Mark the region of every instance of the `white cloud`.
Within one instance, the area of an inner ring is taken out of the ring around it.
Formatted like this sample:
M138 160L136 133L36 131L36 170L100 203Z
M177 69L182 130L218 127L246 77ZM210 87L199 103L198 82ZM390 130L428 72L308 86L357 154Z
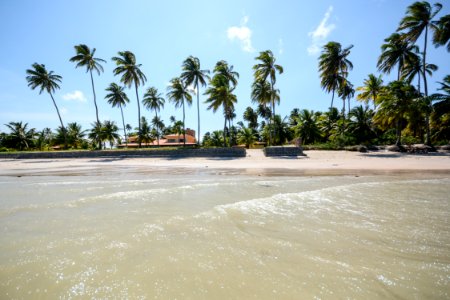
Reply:
M281 37L278 42L279 53L281 56L284 52L284 45L283 40Z
M240 27L234 26L228 28L227 31L227 35L228 39L232 41L236 39L240 41L241 45L243 51L248 52L254 52L255 50L252 45L251 40L252 32L250 28L247 25L249 19L248 16L244 16L244 17L241 22L241 26Z
M329 7L323 18L317 28L313 31L308 33L311 38L311 45L307 49L309 55L316 55L320 52L320 48L324 43L329 35L335 28L335 24L327 24L333 10L333 6L329 6Z
M82 102L87 102L87 99L85 95L81 91L75 90L75 91L70 93L70 92L63 95L62 98L67 101L72 101L70 100Z

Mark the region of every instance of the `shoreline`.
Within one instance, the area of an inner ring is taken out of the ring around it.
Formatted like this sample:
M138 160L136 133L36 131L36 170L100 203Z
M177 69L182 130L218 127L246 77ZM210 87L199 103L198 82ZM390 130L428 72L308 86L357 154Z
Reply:
M386 152L377 151L364 153L345 151L305 151L306 156L292 157L265 157L261 149L247 150L247 156L240 158L219 157L209 158L192 157L188 158L135 157L131 158L72 158L50 159L0 159L0 176L39 176L48 175L63 176L76 175L80 176L87 175L93 176L102 174L121 173L162 174L171 174L242 175L276 176L353 175L357 176L370 175L400 175L404 174L425 175L450 175L450 153L435 153L423 155Z

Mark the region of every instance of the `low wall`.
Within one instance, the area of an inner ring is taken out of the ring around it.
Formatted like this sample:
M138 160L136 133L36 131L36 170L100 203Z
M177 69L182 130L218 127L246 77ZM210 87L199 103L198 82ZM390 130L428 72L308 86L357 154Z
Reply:
M246 157L246 148L207 148L205 149L186 149L166 150L162 149L152 150L112 150L90 151L50 151L48 152L0 153L0 159L47 159L70 158L86 158L109 157L173 157L177 158L190 157Z
M270 146L272 147L268 147L264 148L264 153L266 157L279 156L304 156L303 151L301 147L291 146Z

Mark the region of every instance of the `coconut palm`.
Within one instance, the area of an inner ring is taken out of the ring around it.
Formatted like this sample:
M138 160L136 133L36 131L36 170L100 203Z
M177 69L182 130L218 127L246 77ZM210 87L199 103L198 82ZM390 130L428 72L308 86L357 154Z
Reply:
M143 116L141 119L141 128L142 136L141 134L142 140L142 142L146 143L147 145L151 143L155 140L152 129L151 128L146 118Z
M332 98L330 107L333 107L334 96L336 91L341 83L346 78L349 71L353 69L353 65L351 61L347 58L353 45L347 46L349 47L342 49L341 43L335 42L328 42L323 48L321 55L319 57L319 69L321 80L321 88L328 92L332 92Z
M276 73L282 74L284 70L282 66L275 63L276 60L273 54L270 50L266 50L259 53L259 54L255 59L261 62L253 66L254 74L254 83L259 82L263 85L269 78L270 86L270 92L269 94L270 98L272 117L271 115L272 122L275 115L275 103L280 103L279 91L274 88L276 81ZM269 142L271 142L271 131L269 131Z
M138 86L145 84L146 80L147 80L145 74L141 70L141 64L136 64L136 60L135 56L132 52L128 51L122 51L118 53L119 57L113 57L112 60L115 61L117 66L114 70L114 75L122 75L120 81L129 87L134 84L135 89L138 108L138 124L139 132L138 130L139 140L139 147L141 147L140 134L141 125L140 123L141 119L140 112L140 104L138 92Z
M156 130L156 134L155 134L157 138L158 142L158 147L159 145L159 141L161 134L163 131L165 127L163 120L158 116L154 116L151 123L152 123L152 125Z
M373 74L369 74L367 79L364 80L364 86L358 87L357 86L356 91L360 91L360 92L357 96L357 100L366 103L366 107L368 104L369 100L373 100L372 101L374 105L374 108L376 108L378 96L380 93L383 87L383 81L381 75L377 77Z
M370 141L375 136L375 132L373 126L373 111L368 108L367 106L363 108L361 104L360 106L354 107L349 113L349 122L347 127L347 131L353 135L356 139L357 143L362 143Z
M77 63L75 67L86 67L86 72L90 73L92 89L94 98L94 102L96 113L96 118L97 122L100 122L99 118L98 107L96 101L96 96L92 71L95 70L99 76L100 72L104 72L101 63L106 63L106 61L102 59L94 57L96 50L94 47L91 52L91 49L87 45L83 44L78 45L74 46L76 53L69 61Z
M73 123L68 123L67 128L67 132L68 144L75 149L79 148L83 142L84 136L86 135L86 131L82 130L82 126L75 122L71 122Z
M397 30L400 31L405 30L403 37L407 42L415 43L423 33L424 35L424 44L422 54L422 60L423 76L425 96L428 97L428 90L426 76L426 60L428 36L429 29L436 33L438 29L436 22L432 20L442 8L442 6L439 2L434 4L434 10L427 1L423 1L419 2L416 2L407 7L406 16L401 21Z
M124 87L119 86L115 83L111 83L109 87L105 90L110 93L105 96L105 100L106 98L108 103L109 104L113 107L119 107L121 111L122 122L123 126L125 142L127 147L127 135L126 126L124 121L123 108L128 102L129 104L129 99L125 92L124 91Z
M144 95L143 102L144 105L147 109L155 111L155 116L158 120L158 110L159 112L162 107L164 107L165 100L161 95L156 88L152 87L149 87ZM157 132L157 137L158 145L159 147L159 132Z
M186 86L180 78L176 77L171 80L167 90L168 90L167 96L172 103L174 103L176 109L177 108L182 107L183 111L183 133L184 137L183 146L185 146L186 142L185 118L185 102L188 106L192 106L192 97L188 90Z
M411 62L409 62L404 66L403 71L401 77L404 80L410 85L413 80L417 75L417 88L420 94L421 89L421 85L420 84L423 72L422 61L417 57L418 58ZM427 63L427 65L425 68L426 75L427 74L431 76L433 72L437 70L438 68L436 65Z
M234 105L237 101L236 95L233 93L237 83L237 78L239 77L239 73L233 71L233 66L229 66L226 61L218 61L214 69L214 75L209 83L209 87L204 94L209 96L204 103L209 103L208 110L212 109L214 113L221 107L223 108L224 122L223 138L224 146L227 144L226 137L227 120L230 115L230 112L234 111Z
M248 122L248 127L255 130L258 128L258 116L257 112L254 111L252 107L250 107L250 106L246 108L243 115L243 119Z
M240 144L244 144L247 149L249 149L257 140L257 138L255 132L252 128L248 128L244 126L238 131L237 136L237 143Z
M182 69L183 71L180 77L185 83L188 87L189 86L193 85L194 90L197 95L197 106L198 128L198 134L197 132L198 139L197 143L200 144L200 108L199 97L200 93L199 88L200 90L200 85L204 87L207 85L206 80L210 79L208 75L210 70L201 70L200 61L197 57L190 56L182 63Z
M398 66L397 73L397 80L400 80L403 69L406 64L414 61L417 59L418 47L410 43L406 40L398 33L394 33L383 41L386 43L381 46L382 53L378 59L377 66L378 70L384 73L389 74L393 70L395 66Z
M33 145L33 141L36 135L36 132L34 128L28 130L28 123L23 124L22 122L12 122L3 125L9 128L10 132L6 137L6 141L7 145L20 151L24 150L28 150Z
M321 134L314 111L310 111L306 109L302 109L299 113L298 117L296 119L297 124L294 128L295 134L298 137L302 139L302 143L306 144L315 143L321 139Z
M38 87L40 88L39 95L45 90L50 96L52 100L58 115L60 123L64 133L65 141L66 139L66 132L59 110L57 105L54 99L53 94L55 90L60 88L59 84L63 78L59 75L55 75L53 71L48 72L43 64L34 63L32 66L33 69L27 69L26 72L28 75L26 78L29 87L33 90Z
M339 90L338 93L339 97L341 97L343 101L343 106L342 115L345 120L345 100L348 100L348 107L350 111L350 99L354 97L355 91L351 82L346 79L346 80L343 81L342 85L339 86Z
M101 145L100 150L102 149L103 141L105 140L103 128L103 124L96 122L95 122L91 124L92 128L90 130L88 134L88 138L91 139L93 145Z
M445 46L446 44L447 51L450 52L450 14L442 17L436 22L437 27L434 33L433 38L433 42L437 47L440 46Z
M114 121L105 120L103 123L102 129L103 135L103 140L108 141L110 145L111 150L113 146L115 142L115 141L120 140L120 136L117 132L119 129L117 125L116 125Z
M410 114L415 101L419 98L419 94L414 87L402 81L394 81L389 84L382 92L379 97L380 103L379 108L376 113L374 118L374 122L386 128L395 127L397 139L396 142L396 146L401 146L401 141L402 131L406 124L409 113Z

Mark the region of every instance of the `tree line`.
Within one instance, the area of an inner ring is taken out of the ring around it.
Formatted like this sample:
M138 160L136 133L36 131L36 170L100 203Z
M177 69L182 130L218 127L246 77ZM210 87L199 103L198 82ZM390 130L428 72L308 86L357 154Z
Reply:
M84 68L90 77L96 116L91 129L84 131L78 123L64 124L54 97L55 91L60 88L62 77L47 69L43 64L35 63L26 71L28 87L49 94L61 124L54 133L48 127L39 132L22 122L11 122L6 125L11 133L0 133L0 148L5 149L47 149L58 144L66 148L105 148L108 141L111 148L116 143L127 142L130 135L135 135L139 144L152 142L169 133L186 134L185 123L185 106L191 106L195 95L197 102L197 140L201 141L200 88L205 88L203 95L208 110L222 113L224 120L224 129L206 133L203 137L203 146L224 146L245 145L249 147L258 142L265 145L281 145L298 138L303 144L323 144L332 149L353 144L395 144L400 146L404 143L444 144L450 142L450 74L440 81L439 93L430 94L428 90L428 79L439 67L427 61L427 51L429 39L437 47L444 46L450 53L450 15L437 17L443 5L421 1L409 5L396 31L384 40L377 63L378 71L384 74L396 73L396 80L385 84L381 75L369 74L363 85L355 88L348 78L353 68L350 56L353 45L344 48L340 43L333 41L324 45L318 60L318 69L323 90L331 94L330 110L323 112L316 112L305 109L294 109L284 118L276 113L276 106L280 104L280 91L276 86L277 75L283 74L284 68L276 63L276 59L270 50L260 52L253 67L254 78L251 90L251 100L256 107L247 107L240 122L233 124L236 118L235 107L238 100L234 92L240 75L227 61L222 60L216 63L211 76L209 70L203 70L198 57L190 56L183 61L180 76L171 79L165 96L154 87L147 87L140 101L139 87L148 81L131 51L120 51L112 60L115 64L114 75L119 77L119 83L111 83L106 89L105 100L113 107L117 107L121 110L123 138L119 135L119 128L114 121L100 121L99 116L93 73L102 74L105 60L95 57L96 49L83 44L74 46L75 55L69 59L75 66ZM130 101L124 90L134 88L138 110L138 127L134 129L125 122L123 109ZM182 120L170 119L171 124L166 126L158 114L165 106L165 97L184 113ZM140 104L156 114L149 123L141 114ZM341 112L333 106L336 95L342 100ZM350 108L350 102L356 95L356 99L365 104ZM423 46L417 43L422 36Z

